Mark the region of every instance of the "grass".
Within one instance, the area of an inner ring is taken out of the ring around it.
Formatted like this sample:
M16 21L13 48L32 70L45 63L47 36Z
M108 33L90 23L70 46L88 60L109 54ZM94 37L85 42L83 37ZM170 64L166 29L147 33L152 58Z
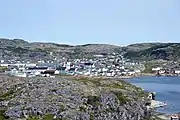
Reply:
M0 96L0 101L7 100L8 100L14 97L14 92L15 94L14 90L9 90L9 91L1 95Z
M4 72L9 68L6 67L0 66L0 72Z
M114 82L109 82L111 83L107 82L107 85L106 82L104 83L106 84L101 83L101 81L105 81L107 80L111 81L111 79L109 80L110 79L98 78L90 78L85 77L81 78L74 78L74 80L84 83L86 85L90 85L96 87L102 87L110 89L112 88L125 90L130 92L130 91L136 94L137 97L141 98L143 97L147 97L148 94L142 90L142 89L130 84L131 83L128 83L122 80L118 80L118 83ZM120 99L122 99L121 97Z
M130 99L122 93L120 92L115 91L117 92L115 92L114 90L113 92L117 97L121 105L124 104L128 103L129 101L130 103Z
M30 116L26 119L29 120L40 120L40 117L38 116Z
M101 84L101 81L105 81L108 79L102 78L90 78L84 77L82 78L75 78L74 80L82 82L87 85L91 84L92 85L99 87L104 87L113 88L124 89L127 87L125 87L127 83L120 85L117 83L103 84ZM119 82L121 82L120 80Z
M84 83L86 85L90 85L94 87L102 87L108 90L109 90L116 95L118 99L122 105L130 102L133 100L138 100L144 97L146 98L149 95L140 88L130 84L125 81L121 80L119 80L115 82L114 81L113 79L96 78L74 78L74 80ZM88 104L97 105L99 105L100 104L99 99L101 99L97 96L88 96ZM129 93L130 97L128 97L128 95ZM117 90L117 91L114 90L118 89Z
M74 80L81 82L82 82L87 85L91 84L97 86L101 86L100 80L103 80L100 78L93 78L93 79L85 77L81 77L83 78L74 78Z
M125 85L120 85L116 83L111 83L113 84L109 84L101 85L104 87L113 88L122 89L126 89Z
M44 120L53 120L54 116L55 115L49 114L48 114L44 116L43 119Z
M4 116L5 110L0 110L0 120L5 120L5 114Z
M142 72L147 73L152 73L152 71L153 73L152 68L163 66L162 65L167 62L164 61L149 61L145 63L145 70Z

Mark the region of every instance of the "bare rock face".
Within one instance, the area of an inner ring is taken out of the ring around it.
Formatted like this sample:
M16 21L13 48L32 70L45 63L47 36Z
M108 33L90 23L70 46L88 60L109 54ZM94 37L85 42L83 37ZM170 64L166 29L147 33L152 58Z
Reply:
M40 119L44 118L56 119L79 120L143 120L147 118L151 117L150 112L146 110L146 106L145 105L147 101L146 97L146 93L142 91L143 90L132 85L120 80L106 79L101 79L93 78L95 79L85 78L59 78L61 77L53 78L20 78L4 76L0 76L0 110L5 112L2 115L8 119L28 119L33 118Z

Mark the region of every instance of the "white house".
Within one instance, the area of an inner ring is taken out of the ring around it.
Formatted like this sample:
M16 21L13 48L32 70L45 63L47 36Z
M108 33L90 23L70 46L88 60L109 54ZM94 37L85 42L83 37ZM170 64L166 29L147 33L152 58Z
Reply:
M176 75L177 74L180 74L180 70L175 70Z
M37 65L34 63L28 63L24 65L27 67L35 67Z
M27 77L26 73L16 73L15 76L20 77Z
M130 75L134 75L135 73L135 71L129 71L128 74Z
M158 71L162 69L161 67L155 67L157 68L152 68L152 71Z
M113 76L112 73L107 73L106 76L111 77Z
M163 70L160 70L159 73L161 74L163 74L167 71Z
M24 67L20 67L19 69L20 71L24 71L26 69Z
M138 70L133 70L137 73L140 73L141 71L137 69Z
M102 70L103 72L107 72L109 70L107 68L103 68Z
M55 73L53 74L57 74L55 75L60 74L60 71L56 70L55 70Z
M8 64L0 64L1 67L8 67Z
M1 60L1 63L4 63L4 60Z

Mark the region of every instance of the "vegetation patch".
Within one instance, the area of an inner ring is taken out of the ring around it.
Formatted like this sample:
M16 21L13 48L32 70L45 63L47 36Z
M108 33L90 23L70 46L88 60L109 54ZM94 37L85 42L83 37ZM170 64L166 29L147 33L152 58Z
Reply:
M101 86L100 80L103 80L100 78L94 78L92 79L84 77L82 78L75 78L74 80L82 82L87 85L90 84L97 86Z
M94 120L95 118L93 113L90 113L90 120Z
M87 104L94 105L92 106L96 106L100 105L100 96L90 96L86 97L88 98Z
M130 100L130 99L122 93L121 92L113 91L113 92L117 97L121 105L125 104L131 101Z
M29 120L62 120L60 119L54 119L54 115L50 114L47 114L41 117L42 116L30 116L26 119Z
M0 110L0 120L5 120L5 118L6 118L4 114L5 114L5 110Z
M53 120L54 116L55 115L49 114L45 115L44 114L43 120Z
M14 92L14 90L10 90L5 93L1 95L0 96L0 101L8 100L14 97L15 90Z
M4 72L9 68L6 67L0 66L0 72Z
M40 120L40 117L38 116L30 116L26 119L29 120Z
M111 83L113 84L106 84L102 86L105 87L114 88L121 89L126 89L125 85L120 85L116 83Z
M142 72L147 73L152 73L152 68L158 67L163 65L165 62L161 61L148 61L150 62L146 62L145 65L145 70Z

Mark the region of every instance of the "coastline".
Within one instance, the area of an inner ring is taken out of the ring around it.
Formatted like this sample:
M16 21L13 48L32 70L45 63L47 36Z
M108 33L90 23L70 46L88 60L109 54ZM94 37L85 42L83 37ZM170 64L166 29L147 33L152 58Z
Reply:
M176 77L180 75L174 74L162 74L158 75L155 73L139 73L139 74L128 76L129 75L123 76L118 76L117 78L125 80L128 79L140 77L150 76L154 77L152 76L162 77L160 76L167 77Z
M155 110L154 112L155 116L162 120L170 120L172 115L176 114L177 113L172 114L157 112L156 109L160 107L168 106L169 105L161 101L155 100L154 100L152 104L154 104L150 107ZM156 75L158 74L152 73L139 73L141 74L137 74L133 76L125 76L111 77L101 77L103 76L99 77L90 77L91 78L111 78L125 80L125 81L132 78L136 78L141 77L150 76L154 77L153 76L161 77ZM172 76L178 76L176 75L172 75L171 75L164 74L160 76L164 76L167 77ZM78 77L76 78L81 77L87 77L89 78L89 76L70 76L73 77ZM149 91L152 92L154 91Z
M156 116L160 119L163 120L170 120L171 119L171 115L165 113L156 112L154 113L155 115Z
M154 113L154 115L158 118L162 120L171 120L171 117L176 116L177 118L178 114L179 113L175 113L169 114L167 113L157 112L156 109L162 107L162 108L166 106L168 106L168 104L164 103L161 101L156 100L152 100L151 103L152 105L149 107L155 110ZM128 77L125 79L124 80L130 79L133 78L143 77L147 76L151 76L154 77L152 76L162 77L160 76L167 77L176 77L179 75L173 74L164 74L158 75L154 73L143 73L139 74L135 76Z

